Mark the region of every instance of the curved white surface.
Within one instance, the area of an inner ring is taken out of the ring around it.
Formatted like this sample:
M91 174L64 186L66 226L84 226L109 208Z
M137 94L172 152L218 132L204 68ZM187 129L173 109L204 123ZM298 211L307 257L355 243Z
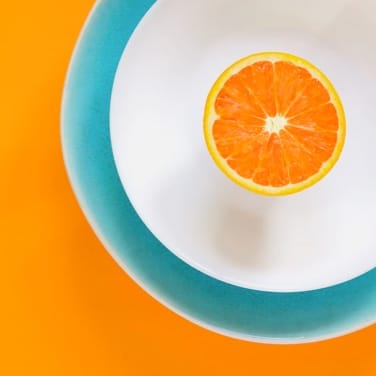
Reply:
M376 13L376 2L326 1L305 2L289 0L285 1L175 0L159 0L137 28L123 54L114 83L111 110L111 136L115 160L122 182L133 205L150 230L176 255L203 272L227 282L249 288L274 291L301 291L324 287L350 279L376 266L376 180L374 162L376 158L376 129L374 89L376 82L376 50L365 47L373 44L376 26L368 15ZM286 51L306 58L321 69L331 80L341 96L347 116L347 137L343 154L332 172L322 181L304 192L286 197L263 197L244 190L230 181L217 169L206 150L202 128L203 109L208 91L219 74L236 60L252 53L269 50ZM347 31L348 22L357 22L357 33Z

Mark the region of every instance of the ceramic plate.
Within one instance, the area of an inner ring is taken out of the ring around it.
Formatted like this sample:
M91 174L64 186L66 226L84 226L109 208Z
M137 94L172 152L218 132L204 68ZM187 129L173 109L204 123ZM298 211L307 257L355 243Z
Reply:
M124 192L113 160L109 132L109 112L112 87L116 70L123 50L132 32L145 13L153 4L152 0L104 0L97 3L84 29L73 57L65 88L62 112L62 141L66 165L71 182L82 209L98 236L114 258L130 276L155 298L180 315L208 329L237 338L267 343L299 343L325 339L351 332L374 323L376 316L376 270L344 284L325 289L301 293L269 293L237 287L210 277L189 266L174 255L157 240L138 217Z
M374 51L366 47L376 31L374 19L367 16L376 13L376 3L363 2L355 7L345 1L318 0L310 3L292 0L277 1L269 0L159 0L138 25L123 54L115 79L111 110L111 136L116 164L128 197L146 225L166 247L192 266L214 277L243 287L271 291L300 291L321 288L343 282L372 269L376 264L376 233L373 228L376 221L376 174L371 174L376 156L376 148L364 146L376 138L373 112L376 75ZM266 197L250 193L231 182L217 168L206 150L202 121L207 94L218 76L232 63L249 54L271 50L285 51L308 59L327 74L337 89L344 105L348 124L346 144L338 164L327 177L310 189L289 197ZM359 21L355 30L346 20L352 16Z

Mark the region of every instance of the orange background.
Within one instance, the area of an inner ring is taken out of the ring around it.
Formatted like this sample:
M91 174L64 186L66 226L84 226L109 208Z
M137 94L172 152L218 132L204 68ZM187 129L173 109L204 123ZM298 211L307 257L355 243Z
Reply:
M0 322L0 375L243 375L248 374L273 375L376 375L376 359L375 350L376 326L342 338L321 343L296 346L273 346L247 343L223 337L200 328L173 314L140 289L114 262L94 235L82 214L69 186L63 165L59 137L59 114L62 88L68 62L78 34L94 0L67 0L54 2L50 0L14 1L1 0L0 8L1 62L1 117L0 158L2 179L0 184L1 230L1 264L0 279L1 299Z

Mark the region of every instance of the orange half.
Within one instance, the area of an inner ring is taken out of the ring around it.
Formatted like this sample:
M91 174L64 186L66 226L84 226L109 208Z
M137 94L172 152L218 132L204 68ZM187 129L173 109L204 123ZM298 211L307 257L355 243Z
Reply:
M341 101L334 87L325 75L317 68L306 60L290 54L277 52L266 52L247 56L229 67L218 79L209 93L205 108L204 121L204 133L209 152L218 166L228 177L241 186L254 192L269 195L284 195L298 192L311 186L321 179L333 168L341 153L344 144L346 129L345 115Z

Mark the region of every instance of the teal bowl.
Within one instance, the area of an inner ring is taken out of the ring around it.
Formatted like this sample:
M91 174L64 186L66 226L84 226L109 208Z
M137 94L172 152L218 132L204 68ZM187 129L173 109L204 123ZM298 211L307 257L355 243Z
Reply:
M66 168L74 191L84 213L98 237L113 257L131 278L156 299L176 313L201 326L222 334L236 338L265 343L301 343L327 339L355 331L376 322L376 273L375 269L351 281L325 289L296 293L269 293L237 287L212 278L192 268L175 256L158 241L137 216L123 189L115 167L109 135L109 110L113 82L118 63L129 38L138 23L155 1L151 0L103 0L97 2L88 19L77 44L71 63L65 86L62 109L62 142Z

